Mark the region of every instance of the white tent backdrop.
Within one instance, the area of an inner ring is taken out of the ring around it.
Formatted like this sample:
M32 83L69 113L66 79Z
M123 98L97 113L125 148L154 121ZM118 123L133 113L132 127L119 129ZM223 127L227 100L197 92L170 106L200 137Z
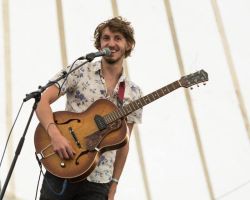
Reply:
M134 136L131 140L129 156L116 195L116 200L139 199L148 199L159 200L163 199L180 200L186 199L199 200L217 199L230 200L246 200L250 198L250 155L249 134L244 123L245 119L240 109L239 92L242 96L246 113L250 116L250 72L249 68L250 64L250 2L246 0L221 0L217 2L229 46L227 50L231 53L235 71L233 75L230 71L228 62L212 4L217 1L201 0L171 0L171 6L174 23L184 67L187 74L203 69L209 73L209 81L206 86L195 87L190 92L193 109L200 138L212 191L209 191L201 157L190 114L190 108L182 88L175 91L145 107L143 114L143 121L138 127L140 136L151 198L147 196ZM1 92L0 105L1 132L0 151L2 155L9 130L7 119L7 105L11 112L12 125L25 94L37 90L39 85L45 85L51 76L63 67L60 51L60 43L57 16L56 1L46 0L41 1L23 0L2 0L0 12L0 87ZM127 61L130 78L141 87L145 95L180 78L181 77L170 27L165 7L164 0L117 0L119 14L131 22L135 30L136 42L136 47L132 55ZM113 16L112 5L115 1L101 0L81 0L67 1L62 1L67 59L69 64L79 57L90 52L96 51L93 45L93 33L96 26L101 22ZM33 135L39 120L34 116L29 127L24 145L15 167L5 195L6 199L31 200L35 199L36 185L38 180L39 168L34 155ZM22 135L32 108L33 99L25 103L11 137L11 141L1 167L0 174L1 185L4 184L17 145ZM10 40L6 41L6 8L9 12L9 34ZM55 111L64 109L64 98L53 105ZM11 66L11 84L6 84L6 68ZM6 44L10 45L9 54L11 62L9 66L6 65ZM237 78L240 88L235 88L235 77ZM11 94L11 99L7 98L6 90Z

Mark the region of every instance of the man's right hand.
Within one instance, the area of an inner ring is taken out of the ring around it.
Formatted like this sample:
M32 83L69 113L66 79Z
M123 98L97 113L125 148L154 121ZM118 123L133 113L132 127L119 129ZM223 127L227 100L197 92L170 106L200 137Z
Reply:
M60 132L56 125L53 125L53 128L52 125L48 131L49 136L50 135L52 147L53 147L53 151L57 153L61 159L73 159L75 152L70 143Z

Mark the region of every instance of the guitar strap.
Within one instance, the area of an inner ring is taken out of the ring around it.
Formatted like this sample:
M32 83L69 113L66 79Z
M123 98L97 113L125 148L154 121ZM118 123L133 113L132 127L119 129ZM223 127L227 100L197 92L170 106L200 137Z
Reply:
M117 101L117 105L120 109L122 107L124 98L125 88L125 83L123 80L121 83L120 81L119 87Z

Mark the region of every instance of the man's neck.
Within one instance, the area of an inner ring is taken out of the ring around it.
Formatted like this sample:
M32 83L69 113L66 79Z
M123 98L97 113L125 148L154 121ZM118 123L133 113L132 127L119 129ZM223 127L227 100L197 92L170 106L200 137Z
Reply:
M118 81L118 80L122 73L123 68L122 67L122 60L118 62L110 64L111 63L107 63L103 58L102 60L102 70L103 76L109 79L114 79Z

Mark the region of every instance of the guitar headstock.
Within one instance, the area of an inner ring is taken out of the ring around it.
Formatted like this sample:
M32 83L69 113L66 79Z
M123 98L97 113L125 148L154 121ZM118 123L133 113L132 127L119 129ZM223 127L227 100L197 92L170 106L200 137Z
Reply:
M179 81L182 87L183 87L187 88L200 83L204 83L204 82L208 81L208 73L203 70L201 70L196 72L182 77Z

